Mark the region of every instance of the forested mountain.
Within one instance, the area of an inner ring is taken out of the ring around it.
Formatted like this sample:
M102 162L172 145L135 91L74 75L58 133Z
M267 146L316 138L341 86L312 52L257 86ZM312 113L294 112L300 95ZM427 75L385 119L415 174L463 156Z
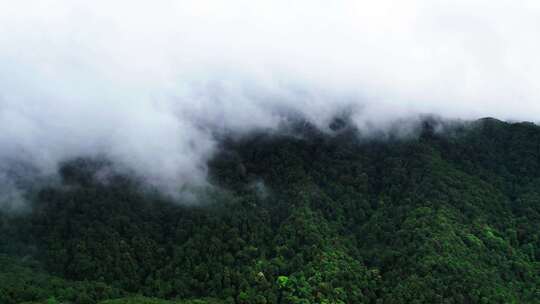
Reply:
M16 213L2 212L0 219L0 303L76 303L80 304L171 303L234 303L238 304L337 303L540 303L540 127L530 123L508 123L490 119L466 123L449 123L428 119L411 136L365 135L343 121L335 120L329 132L321 132L309 125L295 124L285 132L255 133L240 139L222 138L220 152L209 163L210 188L199 191L197 200L173 201L142 186L140 180L113 173L105 182L95 176L110 165L106 160L78 159L66 162L60 171L63 184L44 188L29 195L32 210Z

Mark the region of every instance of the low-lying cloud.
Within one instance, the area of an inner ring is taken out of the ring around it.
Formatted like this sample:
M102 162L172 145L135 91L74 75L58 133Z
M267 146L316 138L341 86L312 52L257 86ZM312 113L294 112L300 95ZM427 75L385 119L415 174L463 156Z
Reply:
M434 114L450 118L471 119L488 116L504 119L537 121L540 114L540 3L536 1L485 0L335 1L306 0L156 1L0 0L0 159L3 164L22 162L33 164L44 174L55 173L60 162L73 157L103 155L143 176L153 185L172 191L186 185L204 183L206 161L215 152L214 134L222 132L244 133L257 128L276 128L289 113L299 114L323 128L334 115L353 109L352 119L362 129L381 129L398 119L412 118L422 114Z

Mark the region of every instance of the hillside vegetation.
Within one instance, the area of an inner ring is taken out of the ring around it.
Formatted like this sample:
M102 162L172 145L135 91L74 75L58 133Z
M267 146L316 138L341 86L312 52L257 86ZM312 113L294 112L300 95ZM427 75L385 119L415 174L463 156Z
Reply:
M32 195L32 211L18 214L1 214L0 222L0 303L155 304L214 304L401 303L540 303L540 127L529 123L505 123L490 118L471 123L449 124L428 120L418 131L418 135L404 138L387 135L384 139L368 138L339 121L332 125L332 134L322 133L309 126L296 126L288 133L258 133L236 140L223 138L221 151L210 163L210 180L214 187L201 193L197 204L179 204L143 188L137 179L114 174L105 182L94 179L97 172L110 164L102 160L77 159L64 164L61 171L63 185L45 188Z

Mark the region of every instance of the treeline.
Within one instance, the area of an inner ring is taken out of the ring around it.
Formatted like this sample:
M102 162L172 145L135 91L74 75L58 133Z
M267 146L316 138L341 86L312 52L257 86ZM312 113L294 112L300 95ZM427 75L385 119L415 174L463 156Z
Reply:
M540 303L540 127L526 123L510 124L491 119L470 123L448 123L427 119L415 136L404 138L389 136L382 140L360 136L358 131L344 123L334 124L332 134L322 133L309 126L295 129L292 135L256 134L237 140L222 140L222 151L210 164L210 178L215 187L202 193L198 205L183 205L142 189L139 181L117 174L104 183L94 179L95 173L109 165L107 161L80 159L68 162L62 168L63 186L43 189L35 195L31 212L17 216L5 215L1 217L0 249L11 256L0 258L0 303L19 303L25 301L91 303L112 299L109 303L159 303L163 302L261 304L304 303Z

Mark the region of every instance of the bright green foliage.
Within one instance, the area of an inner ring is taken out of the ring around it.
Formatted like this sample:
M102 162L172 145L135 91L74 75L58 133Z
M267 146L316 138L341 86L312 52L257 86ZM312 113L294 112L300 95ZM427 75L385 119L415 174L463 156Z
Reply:
M289 278L286 276L278 276L277 283L280 289L283 289L287 287L289 283Z
M292 127L286 135L255 134L241 140L223 140L223 151L210 162L210 180L219 187L203 191L198 204L183 205L143 191L137 180L111 175L105 184L94 180L95 172L108 166L106 161L80 159L66 163L61 170L63 181L68 187L48 187L35 194L32 212L15 216L0 215L0 250L11 255L20 254L26 258L0 257L0 303L68 301L78 304L138 304L209 303L244 304L376 303L540 303L540 127L530 124L512 124L486 119L474 123L445 125L435 121L426 121L416 136L400 139L389 134L385 140L363 139L356 130L345 127L332 134L323 134L308 126Z

